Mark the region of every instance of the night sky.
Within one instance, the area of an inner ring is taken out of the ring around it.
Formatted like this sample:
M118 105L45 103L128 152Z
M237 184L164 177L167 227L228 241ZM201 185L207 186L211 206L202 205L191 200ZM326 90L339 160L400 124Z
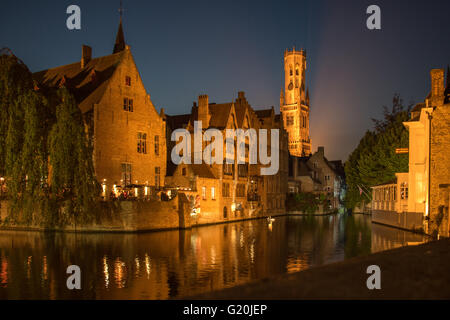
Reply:
M283 79L283 52L287 47L306 48L308 56L307 83L310 89L311 101L311 134L314 149L323 144L327 158L345 160L367 129L372 127L371 117L381 117L382 105L391 105L393 94L398 92L407 103L422 101L428 92L430 84L429 75L430 68L446 68L450 61L450 0L423 1L399 0L374 1L354 0L338 1L334 0L258 1L136 1L124 0L124 28L126 41L130 46L145 85L157 110L163 106L168 114L189 113L193 102L199 94L209 94L211 102L222 103L235 99L238 91L245 91L250 104L256 109L274 106L279 112L279 95ZM82 43L92 46L94 57L111 54L119 21L119 1L52 0L48 1L1 0L0 11L0 47L8 47L29 66L32 72L75 62L80 59ZM80 5L82 13L82 31L69 31L66 27L66 8L72 4ZM366 28L366 9L371 3L381 6L382 30L372 32Z

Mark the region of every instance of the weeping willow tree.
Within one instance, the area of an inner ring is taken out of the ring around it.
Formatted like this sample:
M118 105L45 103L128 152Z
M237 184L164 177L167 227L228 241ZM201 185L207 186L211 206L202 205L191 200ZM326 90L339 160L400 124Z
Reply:
M10 201L8 216L5 222L11 225L42 225L50 228L75 223L87 223L93 220L95 203L100 190L99 184L95 181L92 159L92 149L89 144L82 115L73 96L66 88L39 90L34 84L31 73L23 62L9 52L0 55L0 175L6 178L9 203Z
M21 120L22 107L19 105L20 110L11 115L16 109L19 96L23 95L32 88L33 84L31 74L25 64L11 53L8 49L2 49L0 52L0 134L0 176L5 176L6 172L6 156L7 158L6 145L7 135L9 128L11 117L15 120Z
M83 116L74 98L66 88L62 88L57 91L60 103L56 108L56 121L51 130L49 137L49 153L51 172L50 180L52 197L50 201L64 203L63 210L51 212L58 215L51 218L50 220L65 224L78 223L88 223L93 221L96 201L100 191L100 186L95 179L92 158L92 149L87 138L87 134L83 120Z

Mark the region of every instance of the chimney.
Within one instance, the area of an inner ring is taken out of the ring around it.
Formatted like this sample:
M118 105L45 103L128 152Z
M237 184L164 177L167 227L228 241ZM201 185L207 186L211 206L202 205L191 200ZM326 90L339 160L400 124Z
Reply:
M209 126L209 99L208 95L200 95L198 98L198 121L202 121L202 127L204 128L208 128Z
M444 85L444 69L432 69L430 73L431 79L431 102L432 106L436 106L443 103L444 93L445 88Z
M92 58L92 48L88 46L84 45L83 44L82 49L81 67L83 69L89 62Z
M320 146L319 145L318 150L319 151L316 151L324 157L324 147L322 146Z

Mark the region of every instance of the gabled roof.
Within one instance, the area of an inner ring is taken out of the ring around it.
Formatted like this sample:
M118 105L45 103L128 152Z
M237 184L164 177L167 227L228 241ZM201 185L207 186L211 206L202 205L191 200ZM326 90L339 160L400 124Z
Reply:
M37 81L40 86L51 87L57 87L64 84L74 95L77 102L82 112L84 113L92 109L93 105L99 102L103 95L107 87L108 81L111 78L122 59L125 53L121 52L118 53L93 59L88 62L84 68L81 68L81 61L75 63L33 73L33 78Z
M271 107L270 109L256 110L255 111L255 112L259 119L260 118L267 118L271 117L273 110Z
M194 174L195 175L202 178L216 179L216 177L213 173L209 165L208 165L204 163L200 164L192 164L188 166L192 169L192 170Z
M194 176L197 176L202 178L215 179L217 178L214 174L209 165L205 164L206 163L198 164L192 164L184 165L186 164L175 165L170 161L168 162L173 165L170 166L170 170L167 170L166 175L167 176L173 176L178 168L181 166L181 167L185 166L192 172Z
M224 104L210 104L209 107L210 114L211 116L209 126L215 128L221 129L225 129L227 125L230 113L232 109L233 103L226 103Z
M174 115L176 116L165 115L166 123L169 127L173 130L184 128L186 128L191 118L191 114L185 114L183 115Z

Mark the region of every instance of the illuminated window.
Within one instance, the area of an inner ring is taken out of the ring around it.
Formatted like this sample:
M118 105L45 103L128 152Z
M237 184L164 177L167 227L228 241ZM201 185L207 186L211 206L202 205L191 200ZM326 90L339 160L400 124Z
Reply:
M202 199L205 200L207 199L206 194L206 187L202 187Z
M214 200L216 199L215 188L216 187L212 187L211 190L211 199Z
M400 188L400 196L402 200L404 200L408 199L408 184L406 182L402 182L404 183L401 183Z

